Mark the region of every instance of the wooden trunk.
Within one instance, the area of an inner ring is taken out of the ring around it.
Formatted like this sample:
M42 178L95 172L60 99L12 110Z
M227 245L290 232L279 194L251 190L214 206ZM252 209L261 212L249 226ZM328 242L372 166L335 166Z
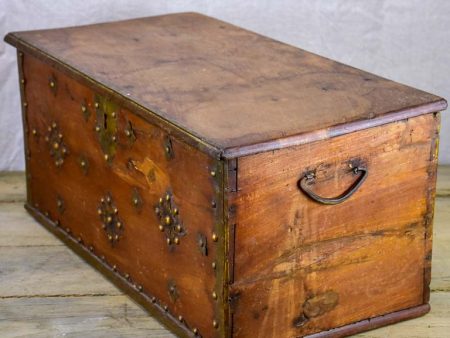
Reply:
M184 13L82 27L7 34L6 41L17 47L23 111L28 195L26 209L39 221L180 336L225 337L332 337L344 336L424 314L429 310L432 226L438 145L439 113L447 104L440 98L321 57L198 14Z

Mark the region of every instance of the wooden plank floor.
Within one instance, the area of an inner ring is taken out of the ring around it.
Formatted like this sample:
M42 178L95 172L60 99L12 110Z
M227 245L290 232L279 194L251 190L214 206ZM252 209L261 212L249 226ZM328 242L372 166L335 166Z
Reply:
M0 337L152 337L174 337L137 305L35 222L24 210L23 205L25 196L24 177L22 173L0 173ZM428 337L433 338L450 337L450 167L440 167L439 171L434 230L433 263L431 304L432 310L429 314L423 317L361 334L356 337Z

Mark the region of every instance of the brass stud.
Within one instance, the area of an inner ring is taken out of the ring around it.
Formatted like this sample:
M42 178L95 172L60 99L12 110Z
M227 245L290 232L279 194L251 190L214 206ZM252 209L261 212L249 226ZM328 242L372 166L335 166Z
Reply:
M81 160L80 164L82 168L85 168L87 163L86 162L85 160Z
M179 245L180 241L178 237L175 237L174 239L174 243L177 245Z
M93 246L89 246L89 249L92 253L94 249Z
M176 208L174 209L173 210L173 215L178 215L178 209Z
M157 207L155 207L155 212L158 216L160 213L160 209Z
M100 126L95 126L95 130L96 132L100 132L101 129Z
M24 84L25 83L25 79L22 78L20 81L21 84Z
M55 87L55 82L54 81L50 81L49 84L50 87L53 88Z
M122 222L118 221L116 224L117 228L119 228L119 230L122 226Z
M61 151L64 155L65 154L67 153L67 149L66 148L62 148Z
M166 216L164 219L164 221L166 225L170 225L172 220L171 221L171 217L170 216Z
M52 124L52 128L56 128L57 126L56 122L53 122Z
M114 240L113 239L112 235L108 235L108 240L110 241Z
M19 56L22 57L24 56L24 53L23 52L19 52Z
M171 147L167 146L165 148L166 153L170 153L170 148Z
M128 280L130 279L130 275L128 273L123 276Z
M211 203L212 208L216 208L216 202L213 200Z
M119 236L117 233L114 237L114 238L117 242L119 240Z
M23 106L26 107L28 106L28 103L27 102L23 102Z
M35 129L32 130L32 135L36 136L37 134L37 130Z
M137 288L141 293L143 291L143 287L140 285L138 285Z
M163 199L161 198L159 198L159 204L162 204L163 203Z
M183 321L183 317L180 315L179 314L178 319L181 323Z
M68 228L66 228L66 232L69 233L72 231Z
M214 328L218 328L219 326L218 322L215 320L213 320L213 326Z
M217 300L218 297L216 292L214 290L212 293L212 298L215 300Z
M103 197L100 199L101 203L104 203L105 201L105 199Z
M57 202L57 207L60 207L58 208L62 207L63 203L62 201L58 199Z
M80 244L82 241L81 237L77 237L77 240Z
M106 200L109 204L111 201L111 197L109 196L108 197L107 195Z
M212 262L212 267L215 271L216 267L216 262Z
M99 108L99 103L97 102L94 103L95 108Z
M87 109L85 105L82 105L81 108L81 110L83 113L87 111Z
M108 161L110 157L108 156L110 155L106 154L104 156L105 161Z
M112 266L113 271L117 271L117 266L115 265Z
M114 214L117 214L118 212L118 210L115 206L113 209Z
M212 236L212 240L215 242L219 241L218 240L218 235L215 233L213 233Z
M106 229L106 225L104 224L102 224L102 229L105 230Z
M112 142L116 142L117 140L117 138L114 134L111 138Z
M167 313L168 309L168 306L166 305L164 305L164 309Z
M166 201L170 201L170 195L168 194L167 193L165 197Z
M49 126L48 129L49 133L50 132L52 131L52 127Z
M151 297L151 301L152 303L156 303L156 297L152 296L154 297Z
M161 232L165 231L164 230L164 226L160 224L158 227Z
M193 332L196 336L199 332L197 328L193 328Z
M107 216L106 221L108 224L112 222L112 220L113 220L111 216Z
M112 118L116 118L117 114L116 112L112 112L111 114Z
M54 150L55 149L59 149L59 145L60 147L59 143L55 142L53 145Z
M216 176L216 172L215 171L211 171L210 173L212 177L215 177Z
M125 134L128 138L129 137L131 136L131 132L127 129L125 130Z
M62 139L63 135L62 134L58 134L58 138L61 139Z
M171 243L171 239L169 238L168 237L166 241L169 246Z
M176 227L176 229L178 232L182 232L182 226L178 224Z
M133 198L133 203L136 207L139 203L139 202L138 198L134 197L136 198Z
M100 258L102 258L100 259L104 261L105 260L105 256L103 254Z

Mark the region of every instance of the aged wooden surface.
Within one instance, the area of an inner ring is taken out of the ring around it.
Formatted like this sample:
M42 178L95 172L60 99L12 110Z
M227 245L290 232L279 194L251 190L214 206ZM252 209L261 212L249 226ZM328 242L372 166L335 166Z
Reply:
M74 28L9 34L5 39L18 47L19 75L23 112L27 181L26 209L43 225L151 312L172 323L174 331L187 336L223 337L231 328L235 337L278 337L280 331L288 337L314 333L413 307L410 316L428 312L431 246L431 225L437 155L439 111L447 106L443 99L312 54L198 14L186 13ZM53 293L59 280L66 285L61 292L71 297L102 295L95 274L83 273L83 264L65 265L70 258L63 247L45 242L41 235L20 239L24 245L11 245L19 230L13 226L0 249L4 265L4 299L60 298ZM367 166L371 171L366 184L357 193L359 197L335 208L318 207L298 192L298 178L313 168L316 172L315 192L325 195L341 190L356 178L348 166ZM21 192L4 179L9 192L2 205L14 205ZM32 258L19 266L24 249ZM67 293L82 280L78 295ZM113 287L104 296L122 296ZM31 270L33 277L14 282ZM409 318L407 312L397 313L400 318ZM228 312L229 290L233 299Z
M26 120L27 165L30 173L28 206L57 224L67 236L71 236L120 275L129 280L130 286L151 298L169 314L173 315L190 332L197 328L204 336L213 336L216 331L212 323L220 320L215 304L221 304L222 295L212 263L217 260L217 243L211 239L221 211L212 205L218 183L210 172L219 169L214 159L176 139L124 109L103 99L96 93L31 56L25 55L22 59L25 82ZM64 258L57 248L52 256L56 262L48 262L47 266L56 265ZM204 236L205 253L198 248L198 236ZM40 258L37 251L34 258Z
M6 40L19 48L39 56L97 88L108 86L111 93L156 113L142 110L153 121L194 137L198 143L205 142L221 151L233 149L242 153L243 147L276 140L269 147L280 146L286 142L298 142L287 137L315 133L314 138L320 138L338 132L348 132L349 122L364 121L369 125L389 113L406 111L413 115L445 109L446 103L443 99L307 52L205 16L193 13L183 13L81 27L9 34ZM345 128L337 130L328 128L346 124ZM361 123L357 128L368 127Z
M131 301L88 265L82 262L79 258L32 219L25 211L22 205L25 201L24 188L24 175L19 173L0 174L0 330L2 337L158 337L174 337L143 310ZM450 195L445 187L450 186L450 167L441 167L439 171L438 190L434 228L433 264L431 288L431 312L426 316L358 335L358 337L378 338L391 337L409 338L414 337L447 338L450 328L450 240ZM55 258L55 253L59 253L60 258Z
M322 331L426 303L428 284L427 272L429 248L428 219L432 213L429 203L435 179L433 175L436 161L435 142L438 118L431 114L315 143L246 157L238 160L238 190L233 202L236 206L234 281L231 293L236 295L233 320L234 336L239 337L278 337L280 330L290 337ZM320 196L332 196L344 191L358 178L349 168L350 164L369 169L368 178L354 196L343 204L327 206L312 201L298 190L298 180L308 171L315 170L316 181L312 188Z
M132 302L92 268L83 262L59 241L33 220L25 211L22 206L25 200L24 187L24 175L20 173L0 173L0 330L2 337L40 337L152 337L167 338L174 337L143 310ZM439 167L439 173L434 232L433 264L431 290L431 312L426 316L358 335L358 337L378 338L391 337L407 338L414 337L446 338L450 329L450 229L450 195L444 188L450 186L450 167ZM60 253L61 259L54 259L54 253Z

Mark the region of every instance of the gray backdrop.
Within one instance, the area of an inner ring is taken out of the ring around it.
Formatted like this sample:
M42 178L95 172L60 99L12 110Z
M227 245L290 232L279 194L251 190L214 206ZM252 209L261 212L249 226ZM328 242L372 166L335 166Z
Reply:
M315 0L296 1L292 0L254 0L250 1L238 0L183 0L32 0L0 0L0 35L4 36L9 31L37 29L77 25L183 11L196 11L216 17L316 53L450 99L450 0ZM24 166L17 72L14 48L0 42L0 170L22 170ZM450 164L450 112L443 114L441 134L440 153L440 162Z

